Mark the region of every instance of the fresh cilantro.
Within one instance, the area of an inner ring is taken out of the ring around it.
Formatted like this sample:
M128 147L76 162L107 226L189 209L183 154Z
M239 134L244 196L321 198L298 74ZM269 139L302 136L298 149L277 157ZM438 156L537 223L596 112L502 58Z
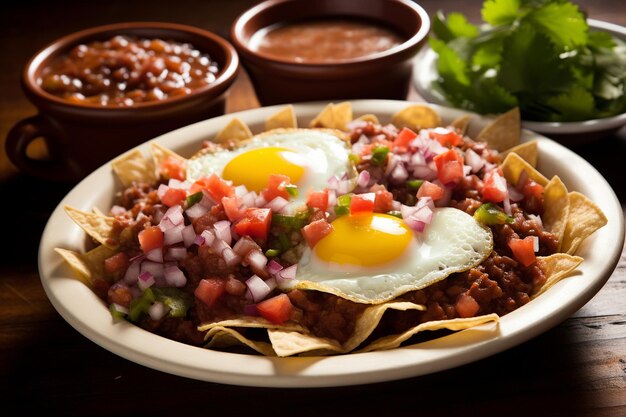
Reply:
M519 107L524 120L574 121L615 115L626 111L626 43L605 32L590 31L585 16L574 3L564 0L485 0L481 11L484 24L474 26L461 13L437 14L433 20L433 36L428 42L437 55L438 78L433 87L441 92L454 105L481 113L503 112L515 106Z

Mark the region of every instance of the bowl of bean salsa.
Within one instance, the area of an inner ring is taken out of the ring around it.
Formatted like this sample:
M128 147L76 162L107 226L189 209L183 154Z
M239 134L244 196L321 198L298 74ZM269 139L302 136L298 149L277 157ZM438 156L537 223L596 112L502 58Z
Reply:
M76 181L120 153L165 132L224 113L226 94L238 74L239 60L234 47L220 36L200 28L179 24L159 22L128 22L96 27L68 35L51 43L35 54L27 64L22 75L22 86L25 94L38 110L38 114L18 122L9 133L6 143L7 152L13 163L21 170L33 175L53 179ZM44 138L50 156L46 160L31 159L25 150L34 139Z

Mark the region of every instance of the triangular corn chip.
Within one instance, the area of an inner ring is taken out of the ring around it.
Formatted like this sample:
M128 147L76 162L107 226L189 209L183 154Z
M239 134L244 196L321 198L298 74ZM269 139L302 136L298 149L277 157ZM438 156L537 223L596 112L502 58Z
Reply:
M536 168L538 161L538 143L536 139L531 141L522 143L511 148L503 152L502 155L504 157L512 152L518 155L532 166Z
M427 105L416 104L407 107L394 114L391 121L395 125L399 128L406 127L416 131L421 129L432 128L439 126L441 126L442 121L440 116L434 109Z
M297 119L292 105L288 105L276 113L267 118L265 124L265 130L268 131L273 129L282 128L297 128Z
M583 260L583 258L563 253L556 253L546 257L538 257L536 262L546 277L546 281L539 291L531 296L531 300L542 294L559 281L570 274Z
M568 190L558 176L554 176L545 187L543 195L544 201L544 212L541 217L545 229L557 236L560 248L564 235L565 229L569 216L569 203Z
M562 253L574 254L582 242L589 236L608 222L608 220L600 208L585 196L578 192L569 192L569 212L568 221L565 230L561 248Z
M82 211L68 205L67 204L64 208L69 217L83 229L88 235L101 244L113 249L117 247L118 243L112 234L114 217L105 216L95 213Z
M508 154L501 165L504 176L508 182L514 186L518 183L520 176L524 170L532 180L543 186L546 186L549 180L517 154L512 152Z
M113 161L111 165L113 170L114 171L124 187L128 187L134 182L152 182L156 181L156 176L154 172L154 166L151 160L146 159L139 150L134 150Z
M229 121L229 123L223 128L218 133L213 140L217 143L225 143L229 141L240 142L244 141L252 137L252 133L249 128L244 122L237 118L234 118Z
M468 127L471 120L471 116L467 115L466 115L459 117L453 121L450 125L452 127L460 134L463 135L466 133Z
M491 124L482 129L475 139L479 142L486 142L490 148L500 151L504 151L513 147L519 144L521 139L521 124L519 108L515 108L496 117Z

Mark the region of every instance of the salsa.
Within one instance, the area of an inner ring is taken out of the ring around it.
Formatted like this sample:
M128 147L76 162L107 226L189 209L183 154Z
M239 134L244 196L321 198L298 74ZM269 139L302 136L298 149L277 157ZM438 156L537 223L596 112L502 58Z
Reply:
M42 88L49 93L75 103L94 104L107 107L128 107L140 103L161 101L171 97L186 95L215 81L219 68L217 63L207 54L200 51L190 44L158 39L150 39L119 35L106 40L77 45L69 53L59 56L43 69L39 82Z
M267 55L300 63L309 63L313 64L328 63L358 58L386 51L402 43L403 39L397 34L391 30L379 25L367 22L335 19L336 20L319 20L290 23L276 27L267 28L254 34L250 43L252 49Z

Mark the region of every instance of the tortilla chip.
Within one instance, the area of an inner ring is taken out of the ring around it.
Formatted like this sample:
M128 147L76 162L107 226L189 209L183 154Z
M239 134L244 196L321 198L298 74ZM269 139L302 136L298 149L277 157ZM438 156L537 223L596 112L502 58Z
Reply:
M416 131L421 129L432 128L439 126L441 126L442 122L440 115L435 110L429 106L420 104L416 104L407 107L394 114L392 117L392 123L399 128L406 127Z
M249 328L259 328L272 329L276 328L301 331L305 331L301 325L289 322L278 325L267 320L261 317L253 316L244 316L236 318L223 320L216 322L206 323L198 326L198 331L205 331L217 327L225 327L232 328L236 327Z
M578 192L569 192L569 215L562 242L561 251L569 254L574 254L583 241L597 230L607 224L608 220L605 215L599 207L585 196Z
M347 125L351 122L353 117L352 112L352 106L350 102L343 102L338 104L330 103L310 122L309 127L315 128L317 127L335 129L344 131L347 129Z
M377 116L373 114L365 114L355 119L358 120L364 121L366 122L370 122L374 124L379 125L380 124L379 120Z
M85 253L80 253L65 249L59 248L54 249L68 264L74 272L76 272L82 282L92 288L95 277L105 277L104 268L104 260L114 255L116 252L115 250L101 245Z
M265 130L268 131L273 129L282 128L297 128L297 119L292 105L286 105L283 109L267 118L265 124Z
M152 162L144 157L142 153L138 150L134 150L113 161L111 165L113 170L125 188L128 187L134 182L152 182L156 181L156 176L154 172L154 166Z
M468 127L471 120L471 116L467 115L464 115L454 120L450 125L452 127L460 134L463 135L466 133Z
M502 155L504 157L513 151L532 166L536 168L538 161L538 140L533 140L515 146L503 152Z
M228 348L236 346L246 346L263 355L268 356L277 356L270 344L266 342L254 341L247 338L235 329L219 326L211 329L207 334L206 339L210 341L204 346L207 348Z
M229 122L224 128L218 132L214 139L214 142L219 143L225 143L231 140L237 142L245 141L253 136L249 128L244 122L237 118L232 118Z
M560 249L569 216L569 203L568 190L558 176L554 176L545 187L543 195L544 199L544 212L541 218L545 229L556 235L559 243L558 250Z
M155 176L159 176L158 170L161 165L166 159L171 158L176 160L180 162L184 165L186 163L187 159L168 149L155 142L150 142L152 158L153 165L155 168Z
M105 216L95 213L84 212L65 204L64 208L69 217L83 229L88 235L101 244L113 249L117 247L118 243L112 236L114 217Z
M366 352L384 350L390 349L398 347L405 341L417 333L428 330L435 330L446 329L454 331L458 331L474 327L489 322L499 322L499 317L496 313L470 318L460 318L448 320L434 321L429 321L418 325L398 335L391 335L380 338L357 352Z
M583 258L563 253L556 253L546 257L537 257L537 264L544 273L546 277L546 281L539 291L531 296L531 300L542 294L559 281L571 273L583 260Z
M530 178L539 184L545 187L548 183L548 179L516 153L510 152L506 157L501 165L504 176L509 183L513 185L517 184L523 171L525 171Z
M475 139L479 142L486 142L488 146L499 151L504 151L513 147L519 144L521 139L521 124L519 107L511 110L496 117L491 124L482 129Z

